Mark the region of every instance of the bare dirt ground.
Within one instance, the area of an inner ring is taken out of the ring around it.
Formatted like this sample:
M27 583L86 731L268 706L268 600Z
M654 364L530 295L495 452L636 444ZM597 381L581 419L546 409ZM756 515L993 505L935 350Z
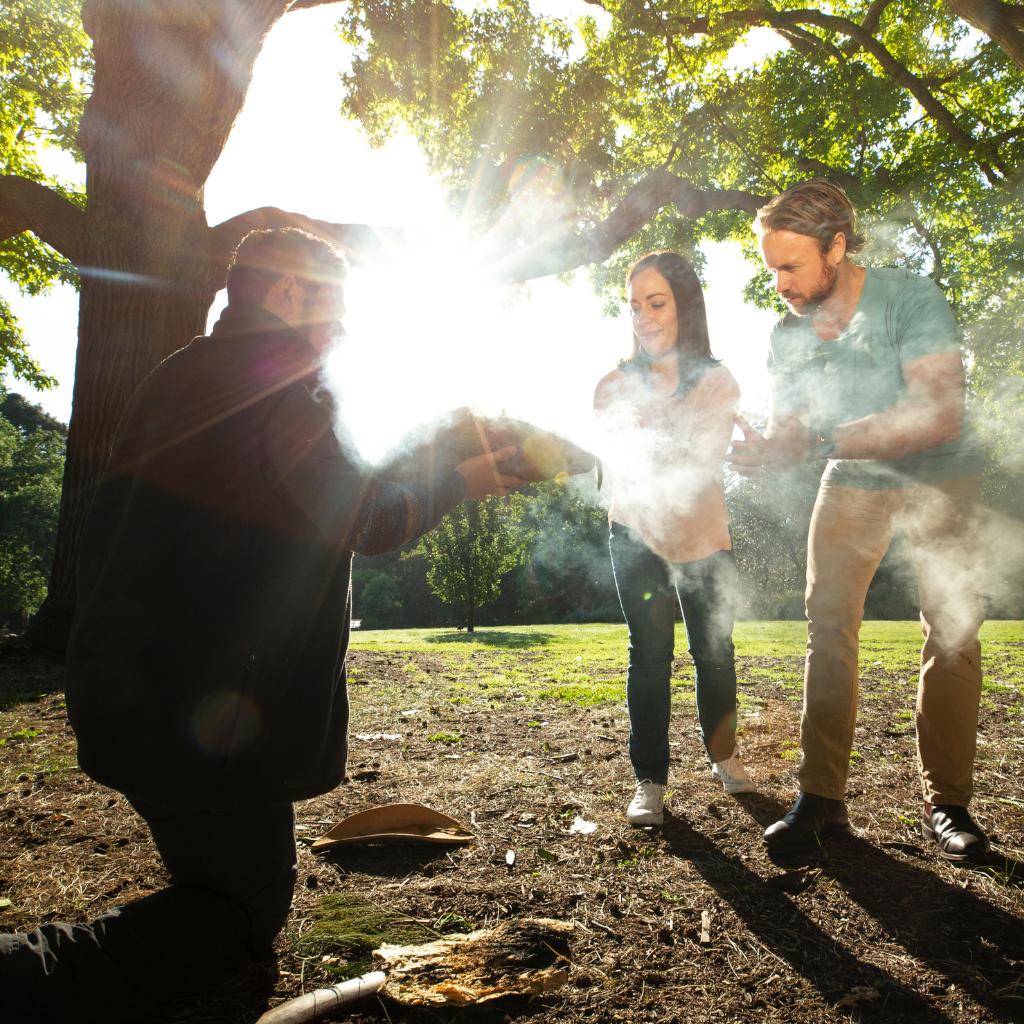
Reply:
M408 1009L374 1000L340 1018L360 1022L566 1021L580 1024L702 1022L882 1021L963 1024L1024 1019L1024 763L1019 691L1009 688L989 694L982 711L974 809L998 851L986 870L956 868L939 861L919 834L911 693L866 670L848 803L857 835L794 864L772 863L762 845L762 829L785 811L793 796L799 701L762 671L744 689L759 712L744 720L744 754L762 792L737 799L712 784L688 704L676 702L670 814L661 830L632 830L622 817L631 789L623 706L585 707L487 691L455 705L422 689L403 690L407 659L356 651L351 752L348 783L322 798L298 805L299 881L291 919L280 939L276 972L247 977L202 1003L179 1009L178 1022L252 1021L266 1005L345 975L348 965L329 953L301 956L296 948L325 894L348 891L439 931L487 926L509 917L546 916L574 923L568 985L544 999L459 1010ZM77 769L63 707L60 667L9 649L0 660L0 714L16 714L21 727L0 750L0 929L16 930L54 919L84 920L166 884L145 829L119 796L94 784ZM460 818L478 837L467 848L344 848L331 856L313 856L307 844L347 813L391 801L421 802ZM416 655L419 670L443 676L446 663L436 655ZM570 831L577 816L597 826L589 835Z

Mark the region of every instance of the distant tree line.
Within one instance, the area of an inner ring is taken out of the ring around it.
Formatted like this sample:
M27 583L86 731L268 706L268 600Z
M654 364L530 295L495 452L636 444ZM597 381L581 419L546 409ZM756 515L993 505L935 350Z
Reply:
M47 592L47 580L54 552L67 433L66 426L17 394L6 392L0 385L0 628L19 632L41 604Z
M540 485L506 503L492 498L474 524L484 529L474 545L506 558L515 555L503 572L494 575L487 599L474 606L471 619L463 591L457 587L462 572L458 555L451 556L452 570L444 580L445 553L457 535L466 548L473 549L473 520L458 509L444 519L438 533L441 543L431 537L400 551L371 558L357 557L353 574L354 615L367 628L528 624L562 622L615 621L621 618L607 554L607 519L591 488L553 483ZM495 514L504 505L508 514Z
M454 510L435 533L403 550L372 558L357 557L353 576L354 614L365 628L388 628L622 621L607 551L607 515L592 479L579 477L568 485L546 482L508 500L495 499ZM0 628L19 632L44 599L56 534L67 426L32 403L0 386ZM744 585L741 614L756 619L802 619L807 532L820 467L805 466L783 474L727 482L733 541ZM917 598L903 540L897 535L869 591L865 612L867 618L903 619L916 617ZM993 514L993 530L1007 530L1007 546L1019 532L1024 499L1024 468L996 449L984 478L983 501ZM988 536L986 548L1006 553L979 565L992 618L1024 618L1024 589L1019 554Z
M607 514L594 487L545 483L507 503L491 498L492 508L475 519L457 510L441 524L442 543L424 542L387 555L357 559L353 576L354 614L366 629L384 628L622 621L607 549ZM750 480L729 479L727 489L733 540L742 580L741 616L754 619L803 619L807 534L821 465ZM864 613L868 619L906 619L917 617L917 594L905 539L898 532L869 589ZM1020 566L1011 559L994 565L979 563L979 580L989 598L989 615L994 618L1024 618L1024 589ZM1024 504L1024 477L994 458L984 479L984 498L997 516L1017 517ZM473 550L489 552L486 590L480 580L470 601L464 584L466 559ZM461 555L451 553L455 537L461 538Z

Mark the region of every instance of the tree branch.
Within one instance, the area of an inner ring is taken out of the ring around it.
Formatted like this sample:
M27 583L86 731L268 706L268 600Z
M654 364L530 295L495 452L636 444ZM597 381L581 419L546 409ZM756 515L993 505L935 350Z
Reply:
M864 30L873 34L880 24L881 16L884 11L894 0L874 0L860 25Z
M630 190L616 208L603 221L578 235L567 231L554 240L547 235L536 244L519 249L502 261L498 276L509 281L520 281L569 271L588 264L606 260L666 206L673 205L685 217L698 218L715 211L736 210L754 214L769 198L738 190L698 189L689 182L665 170L657 170L648 175Z
M1004 50L1017 66L1024 69L1024 7L995 0L946 0L946 6L957 16L985 34Z
M797 155L794 159L795 166L803 172L808 173L820 178L826 178L841 186L848 192L859 192L862 185L861 178L847 170L834 167L816 158L802 155Z
M37 182L14 175L2 175L0 179L0 241L29 230L74 264L80 265L84 254L84 216L82 211L54 190Z
M778 34L787 40L794 48L808 57L813 58L821 51L839 60L845 60L847 55L826 40L804 29L794 26L794 27L777 29Z
M766 25L781 31L803 25L812 25L847 36L875 58L889 77L912 94L925 111L946 131L947 135L973 158L991 183L999 184L1009 173L985 141L976 139L959 125L952 113L931 92L923 81L906 67L869 31L852 20L813 9L803 9L779 11L761 8L727 11L716 17L671 17L664 23L679 35L710 34L717 25L749 26Z
M566 272L590 263L604 261L666 206L673 205L683 215L694 219L714 211L737 210L753 214L769 198L738 190L698 189L689 182L661 169L646 176L628 192L618 206L601 222L578 235L570 230L546 232L542 238L509 252L505 244L493 247L502 254L488 265L493 277L510 283ZM230 252L250 230L289 227L300 228L335 242L356 263L367 263L372 257L411 243L429 243L429 236L419 231L326 222L269 206L241 214L210 229L208 253L215 290L223 286Z
M894 0L874 0L860 24L863 30L873 35L878 27L885 9ZM851 38L842 51L848 56L852 56L860 48L858 43Z
M946 269L938 243L932 232L928 228L914 209L910 218L910 222L919 236L925 243L931 252L933 261L933 272L932 276L935 281L940 283L946 280Z

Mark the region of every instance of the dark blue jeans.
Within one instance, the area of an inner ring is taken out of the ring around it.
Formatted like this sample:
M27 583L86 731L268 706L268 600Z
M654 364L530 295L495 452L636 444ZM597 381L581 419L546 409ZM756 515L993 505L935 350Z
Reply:
M669 762L670 681L674 651L674 623L677 602L682 611L695 670L698 720L710 761L727 760L735 751L736 701L736 676L732 632L734 624L738 578L732 550L723 550L697 562L671 565L654 553L628 528L613 522L608 540L617 592L629 632L629 655L626 692L630 723L629 754L637 779L666 784Z
M221 811L171 809L136 802L136 810L145 818L173 883L169 887L101 916L90 924L49 923L28 933L0 934L0 1020L38 1024L138 1022L161 1019L160 1011L176 998L195 995L246 962L267 955L288 914L296 876L293 808L290 803Z

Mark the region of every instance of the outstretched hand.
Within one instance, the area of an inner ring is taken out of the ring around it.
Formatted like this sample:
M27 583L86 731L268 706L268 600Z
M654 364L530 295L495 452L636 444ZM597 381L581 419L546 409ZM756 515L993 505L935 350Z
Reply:
M742 415L735 415L734 421L743 434L742 440L733 441L727 456L727 462L734 471L745 477L755 476L763 469L770 458L770 441L750 424Z
M472 501L491 495L505 496L516 488L525 486L530 482L518 477L505 475L500 472L498 465L514 456L517 450L515 446L508 446L494 452L486 452L468 459L457 465L456 469L466 481L466 497Z

